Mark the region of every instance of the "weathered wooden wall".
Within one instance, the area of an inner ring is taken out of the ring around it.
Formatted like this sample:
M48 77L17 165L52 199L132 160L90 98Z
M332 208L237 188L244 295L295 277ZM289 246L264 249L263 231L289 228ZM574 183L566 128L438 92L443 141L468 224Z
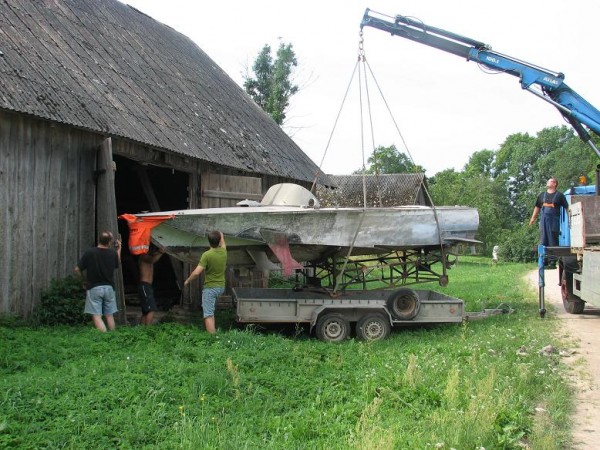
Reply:
M212 208L236 206L237 203L246 199L257 201L261 200L263 196L261 178L255 177L228 175L213 173L203 173L201 176L201 208Z
M29 316L39 299L40 291L49 285L50 280L71 274L82 249L94 245L95 225L95 193L93 177L96 149L101 140L91 134L23 116L0 111L0 259L2 266L0 273L0 312Z
M83 250L96 244L96 181L94 175L97 151L105 136L18 114L0 111L0 312L29 317L38 303L41 291L49 286L51 280L63 278L71 273ZM228 206L248 197L259 200L269 187L278 183L295 181L277 176L238 171L151 148L121 139L113 139L113 153L143 163L180 170L191 174L188 195L189 207L203 207ZM209 195L203 195L204 189L209 189ZM184 271L186 276L191 269L186 267Z

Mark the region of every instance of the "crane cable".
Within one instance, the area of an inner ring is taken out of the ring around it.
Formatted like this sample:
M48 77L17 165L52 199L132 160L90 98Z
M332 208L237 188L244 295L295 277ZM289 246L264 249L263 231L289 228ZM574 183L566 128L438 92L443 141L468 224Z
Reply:
M437 209L434 203L427 186L423 184L424 191L431 205L437 229L442 261L442 270L444 279L447 280L446 253L443 245L442 236ZM414 159L394 117L388 103L372 70L365 57L365 63L378 90L384 103L396 130L412 163L416 166ZM373 129L371 129L372 135L373 133Z
M340 272L336 277L333 294L335 294L342 279L364 219L367 207L365 150L362 90L362 77L360 73L364 73L364 86L371 136L372 149L375 151L374 130L367 76L367 69L377 88L397 132L412 163L416 165L411 153L379 84L366 58L364 47L364 39L362 29L359 34L359 42L358 57L348 84L325 149L311 188L313 193L319 177L322 173L321 169L346 100L352 83L358 69L359 85L360 124L362 162L363 206L363 211ZM446 253L443 244L437 209L426 185L423 183L423 188L432 208L438 234L441 256L443 276L447 281Z
M366 214L367 206L366 183L366 175L364 135L363 102L362 104L362 91L361 62L362 64L362 72L364 72L364 66L366 58L364 51L364 42L362 30L359 35L359 42L358 57L356 67L358 67L359 87L360 123L361 144L362 164L363 203L363 210L351 243L346 254L342 268L335 281L334 285L333 294L335 294L341 282L356 241L357 236L361 229ZM372 130L373 128L368 89L365 89L367 100L368 110L371 127L371 136L373 136ZM365 77L365 86L367 86L366 81Z
M321 170L330 145L342 111L355 75L358 67L359 67L359 61L358 59L355 65L347 87L335 120L332 130L330 134L317 171L311 187L311 192L315 193L315 189L319 176L322 172Z

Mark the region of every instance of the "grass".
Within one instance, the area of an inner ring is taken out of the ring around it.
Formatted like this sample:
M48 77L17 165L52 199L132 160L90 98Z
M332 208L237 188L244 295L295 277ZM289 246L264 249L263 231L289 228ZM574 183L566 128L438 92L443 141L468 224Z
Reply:
M439 291L465 299L467 310L475 311L507 302L517 313L456 325L397 330L385 341L368 343L351 339L339 345L323 343L299 331L288 336L229 327L222 316L221 331L214 337L196 327L172 323L149 327L123 327L102 335L89 326L57 328L0 326L0 448L271 449L514 449L521 448L556 449L569 447L568 421L572 395L563 375L566 370L557 358L541 356L538 351L547 344L560 345L552 335L553 318L538 319L535 295L522 281L523 275L534 266L512 264L490 265L487 259L464 258L450 271L450 286Z

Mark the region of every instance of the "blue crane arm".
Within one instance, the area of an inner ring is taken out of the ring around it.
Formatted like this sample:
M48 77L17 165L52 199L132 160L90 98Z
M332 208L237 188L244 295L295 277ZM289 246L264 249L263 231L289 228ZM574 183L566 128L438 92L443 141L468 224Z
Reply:
M522 88L527 90L556 107L564 118L572 125L582 140L590 145L600 158L600 151L594 144L582 124L586 125L596 134L600 136L600 111L593 106L564 83L564 75L537 66L493 51L489 45L442 29L426 25L419 21L409 17L398 15L392 20L388 16L380 17L374 15L367 7L360 25L361 29L366 26L375 28L464 58L469 61L474 61L492 70L506 73L518 77Z

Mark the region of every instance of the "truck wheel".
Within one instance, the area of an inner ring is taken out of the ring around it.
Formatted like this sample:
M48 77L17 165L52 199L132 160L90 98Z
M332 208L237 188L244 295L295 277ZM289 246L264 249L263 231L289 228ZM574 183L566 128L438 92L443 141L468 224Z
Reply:
M417 293L410 289L398 289L397 291L393 292L387 300L386 304L393 318L400 320L411 320L419 313L420 307L420 301Z
M581 314L584 310L585 306L585 302L580 299L579 297L574 294L572 289L573 285L573 273L565 270L564 269L561 281L561 291L563 303L564 308L567 313L574 314Z
M350 326L349 322L342 314L334 313L329 313L321 316L318 320L316 326L316 335L320 340L328 342L340 342L344 340L349 336L350 330Z
M372 314L368 314L360 319L357 324L356 330L358 338L368 341L382 340L388 337L391 331L390 321L383 314L377 313Z

